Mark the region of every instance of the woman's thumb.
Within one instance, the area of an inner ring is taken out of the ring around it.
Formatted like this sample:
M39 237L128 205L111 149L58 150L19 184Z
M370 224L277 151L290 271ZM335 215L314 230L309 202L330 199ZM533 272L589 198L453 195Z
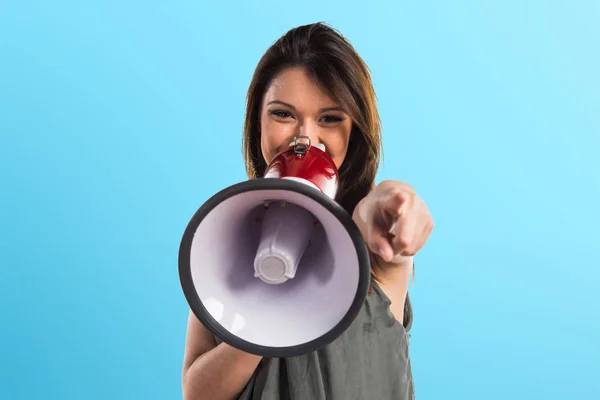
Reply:
M385 233L381 232L373 232L371 237L369 241L369 246L370 250L381 257L384 261L388 262L392 260L394 255L393 250L389 242Z

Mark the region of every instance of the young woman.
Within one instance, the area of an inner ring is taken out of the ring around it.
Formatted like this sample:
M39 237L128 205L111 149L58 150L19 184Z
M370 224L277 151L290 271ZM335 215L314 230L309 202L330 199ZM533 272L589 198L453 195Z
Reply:
M312 143L321 143L339 168L340 184L336 200L352 215L372 254L372 288L361 311L349 329L331 344L316 352L293 358L264 358L243 352L216 340L190 311L183 370L183 391L185 399L232 399L365 400L414 399L414 391L408 347L408 337L412 316L408 293L408 285L413 269L413 256L423 247L433 228L433 221L426 206L408 184L391 180L374 184L380 156L381 141L380 122L368 68L350 44L336 31L324 24L319 23L293 28L270 47L258 64L249 88L243 141L248 178L262 177L268 163L298 135L309 136Z

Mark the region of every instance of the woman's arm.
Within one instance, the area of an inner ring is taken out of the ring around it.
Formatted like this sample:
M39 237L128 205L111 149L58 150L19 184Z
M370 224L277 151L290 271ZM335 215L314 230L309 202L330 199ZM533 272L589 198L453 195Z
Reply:
M434 222L426 205L410 185L398 181L386 180L377 185L369 194L358 203L353 212L353 218L370 250L374 255L375 261L373 269L380 282L380 286L392 303L392 313L402 322L409 283L412 275L414 257L423 247L433 230Z
M211 332L205 328L192 312L189 312L182 377L183 400L233 400L237 398L247 384L258 365L262 357L243 352L225 343L217 345Z
M408 289L413 273L413 265L412 260L398 264L391 263L383 261L379 256L374 256L376 261L373 266L373 270L377 278L379 286L391 301L390 310L396 319L404 325L406 305L408 294Z

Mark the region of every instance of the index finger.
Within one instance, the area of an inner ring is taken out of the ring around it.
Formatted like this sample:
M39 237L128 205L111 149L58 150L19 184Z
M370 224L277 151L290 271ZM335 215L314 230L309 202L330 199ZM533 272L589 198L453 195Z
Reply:
M400 191L394 191L384 196L381 201L381 205L384 211L385 211L393 216L399 216L404 208L408 201L408 194Z

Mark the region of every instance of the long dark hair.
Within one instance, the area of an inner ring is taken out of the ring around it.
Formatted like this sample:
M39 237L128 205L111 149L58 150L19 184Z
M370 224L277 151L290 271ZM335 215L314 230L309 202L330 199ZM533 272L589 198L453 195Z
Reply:
M321 88L348 113L352 121L352 129L346 157L339 169L340 182L336 200L351 215L358 202L368 194L374 186L382 152L381 123L376 104L376 96L368 67L347 39L336 30L322 22L294 27L276 41L263 55L257 66L248 89L243 139L243 150L247 175L250 179L263 177L267 164L262 155L261 146L260 120L262 100L272 80L286 68L301 67L314 78ZM410 313L410 307L405 307L405 326ZM375 282L377 278L372 270L371 277ZM372 264L378 261L371 255Z

